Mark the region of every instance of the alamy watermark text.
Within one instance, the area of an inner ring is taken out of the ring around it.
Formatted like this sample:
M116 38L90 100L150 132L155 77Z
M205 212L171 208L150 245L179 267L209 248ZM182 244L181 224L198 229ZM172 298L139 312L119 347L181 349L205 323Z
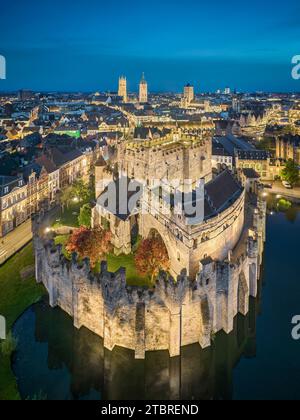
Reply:
M292 338L295 340L300 340L300 315L297 315L293 317L292 321L292 325L294 325L293 329L292 330Z
M292 59L292 63L294 66L292 70L292 78L295 80L299 80L300 78L300 55L295 55Z
M6 60L4 56L0 55L0 78L1 80L5 80L6 78Z

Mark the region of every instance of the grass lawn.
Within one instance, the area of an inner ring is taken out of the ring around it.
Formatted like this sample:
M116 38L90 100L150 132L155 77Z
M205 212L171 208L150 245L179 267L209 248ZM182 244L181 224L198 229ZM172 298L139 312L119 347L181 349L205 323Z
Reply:
M7 324L7 332L9 332L17 318L30 306L41 298L45 294L45 290L42 285L37 285L34 278L30 278L22 281L20 277L20 271L26 267L34 265L33 247L31 243L25 248L3 265L0 269L0 314L6 318ZM20 398L17 388L16 381L11 369L11 361L9 356L3 356L0 351L0 400L15 400Z
M127 284L130 286L151 286L151 279L147 277L144 277L138 274L135 267L134 256L133 254L116 256L111 254L107 257L108 267L109 272L116 272L119 268L124 267L126 270L126 274Z
M80 204L76 203L77 204L73 203L69 205L69 208L65 208L64 212L60 212L62 213L58 216L58 221L53 224L53 228L58 228L62 226L77 227L79 227L78 221L78 217L80 212L80 209L83 204L81 202Z
M127 284L130 286L151 286L151 279L147 277L138 274L135 267L134 256L133 254L116 256L110 253L107 258L108 267L108 271L113 273L117 271L122 267L126 269L126 274ZM55 237L55 243L63 245L63 252L66 257L70 259L70 255L67 254L69 253L65 250L65 246L68 240L69 235L59 235ZM100 269L100 263L96 265L94 272L98 273Z
M67 243L69 240L69 235L57 235L54 240L56 245L62 245L62 251L64 255L67 259L70 259L71 257L69 253L68 252L65 247Z

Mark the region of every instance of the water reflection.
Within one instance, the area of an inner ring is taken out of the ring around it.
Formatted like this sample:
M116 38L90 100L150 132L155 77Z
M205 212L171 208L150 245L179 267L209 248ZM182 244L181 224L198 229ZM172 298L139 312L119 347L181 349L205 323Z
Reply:
M104 351L101 339L84 329L78 331L73 328L71 319L58 309L52 311L45 301L31 308L20 318L15 327L15 333L19 339L18 350L14 367L22 397L46 396L50 399L232 399L300 399L299 377L300 371L300 362L299 355L300 343L291 339L291 321L293 316L300 313L299 297L300 293L299 268L299 238L300 226L299 207L293 207L285 213L274 211L273 216L269 216L267 226L267 237L262 278L264 284L263 299L260 299L261 289L258 299L250 301L250 311L247 317L237 317L233 334L227 336L223 333L217 335L211 348L203 351L197 345L182 349L182 357L170 360L166 352L148 353L145 361L135 361L133 353L120 348L112 352Z
M79 331L73 328L72 321L61 309L52 310L45 301L30 308L16 324L15 333L19 338L19 347L14 365L14 370L17 377L20 391L23 398L33 398L38 395L43 395L50 399L150 399L154 400L165 399L231 399L233 394L232 373L234 367L242 356L254 357L256 352L255 331L256 333L257 301L251 300L250 311L247 317L237 316L234 331L228 336L223 333L217 335L211 348L202 351L197 344L183 349L181 357L170 359L167 352L159 352L147 353L145 361L134 360L134 352L119 348L111 352L104 349L102 340L84 328Z
M267 199L268 207L270 214L278 214L284 216L285 216L286 220L293 224L296 223L299 214L300 206L298 205L293 204L286 198L280 195L270 194ZM291 207L288 209L284 210L279 207L279 203L281 199L288 200L286 201L291 203Z

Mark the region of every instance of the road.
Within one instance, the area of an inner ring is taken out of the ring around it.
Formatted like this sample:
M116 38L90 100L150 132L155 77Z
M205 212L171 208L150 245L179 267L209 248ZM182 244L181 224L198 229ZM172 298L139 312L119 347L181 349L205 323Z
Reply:
M292 189L288 189L283 186L281 182L277 181L272 183L273 186L272 189L265 189L265 192L269 192L273 194L276 194L281 195L287 198L300 200L300 187L296 187Z
M3 238L0 239L0 264L2 264L13 255L17 252L28 243L32 240L32 227L31 220L28 220Z
M32 223L30 219L15 229L10 233L3 238L0 238L0 265L2 264L32 240ZM59 213L59 207L55 207L49 211L44 215L43 220L41 225L41 229L51 225Z

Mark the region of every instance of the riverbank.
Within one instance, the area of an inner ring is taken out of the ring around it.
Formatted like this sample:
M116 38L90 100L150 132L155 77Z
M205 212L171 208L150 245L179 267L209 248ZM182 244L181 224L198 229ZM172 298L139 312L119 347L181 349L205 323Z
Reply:
M277 181L273 183L272 184L272 189L266 189L265 192L276 195L281 195L291 200L296 203L300 203L300 188L299 186L295 187L292 189L288 189L283 186L281 182Z
M133 352L117 347L113 352L105 351L101 339L86 329L77 330L73 325L73 319L57 308L53 310L47 303L41 302L25 312L15 325L14 330L19 339L17 357L13 369L17 376L21 394L24 399L41 395L50 400L130 400L134 399L163 400L178 398L185 400L291 400L300 399L299 378L300 362L299 358L300 342L291 339L292 317L299 313L300 284L298 280L298 234L300 227L300 209L293 207L288 212L277 211L269 215L267 223L267 238L262 279L259 283L259 299L250 301L250 311L247 317L238 316L235 321L235 330L227 336L223 331L215 336L211 348L203 350L197 345L184 347L180 357L169 360L168 352L149 352L146 361L135 360ZM107 374L107 369L114 374Z
M31 243L4 264L0 269L0 314L5 317L7 325L7 334L11 331L12 327L15 322L29 306L38 301L45 293L43 286L37 284L30 268L34 266L34 262L33 247ZM15 378L11 369L11 356L3 356L0 351L0 400L18 400L20 398ZM23 271L28 268L28 276Z

